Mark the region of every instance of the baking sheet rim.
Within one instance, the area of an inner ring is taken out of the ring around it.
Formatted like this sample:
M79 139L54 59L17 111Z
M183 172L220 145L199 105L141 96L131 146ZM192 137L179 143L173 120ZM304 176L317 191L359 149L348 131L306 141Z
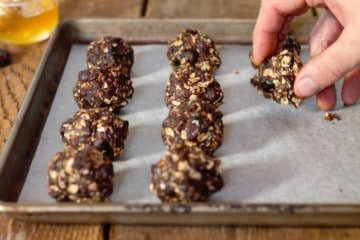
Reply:
M8 203L0 206L0 212L21 220L36 222L67 223L109 223L165 225L165 224L186 225L240 225L283 226L360 226L360 205L307 204L306 205L296 204L295 205L289 204L220 204L211 203L203 204L125 204L109 203L87 204L75 204L69 203L33 205Z
M214 220L209 222L214 224L221 223L237 224L239 221L243 224L252 224L256 225L260 222L263 225L279 225L288 224L292 225L305 224L300 221L287 221L292 217L296 217L303 215L310 216L309 220L314 219L306 224L314 225L360 225L360 204L308 204L304 205L300 204L264 204L238 203L234 204L222 203L184 204L130 204L108 203L87 205L66 203L62 204L57 203L51 204L22 204L0 201L0 212L4 213L16 218L33 221L51 221L51 219L56 219L61 222L70 222L71 218L58 219L53 215L62 214L72 216L77 213L94 215L101 214L112 214L116 216L120 214L165 214L173 213L180 214L190 214L193 216L197 214L228 214L233 216L244 217L244 213L249 218L248 220L240 219L227 221L223 219ZM114 21L121 21L130 22L134 24L153 23L153 24L166 22L167 24L188 23L206 24L210 21L215 24L220 22L230 24L238 24L242 22L253 24L253 20L216 19L211 20L199 19L120 19L113 20L108 19L82 19L78 20L73 20L62 23L58 26L56 31L49 41L37 71L25 98L24 102L4 149L0 162L0 169L2 172L6 159L9 159L9 152L17 137L24 117L28 110L40 79L45 67L45 63L51 54L53 46L58 38L60 38L63 31L70 27L81 30L81 26L95 22L105 24ZM259 221L258 217L269 215L281 217L285 217L277 223L265 222ZM346 218L334 218L329 221L317 221L316 216L320 217L327 216L342 216ZM78 32L71 38L75 41L80 41ZM100 217L97 221L101 222L106 219ZM182 222L180 220L179 224L186 224L186 221ZM156 221L151 221L150 224L156 224ZM257 217L251 219L252 214ZM43 216L50 214L48 218ZM354 221L350 219L359 219Z

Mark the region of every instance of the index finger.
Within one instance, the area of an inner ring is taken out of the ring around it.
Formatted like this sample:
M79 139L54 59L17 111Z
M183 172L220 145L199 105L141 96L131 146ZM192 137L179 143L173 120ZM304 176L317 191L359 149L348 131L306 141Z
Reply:
M263 0L260 9L259 14L253 33L253 60L255 64L259 66L264 60L267 57L275 52L279 46L279 45L285 38L287 34L290 23L293 17L297 16L305 12L309 8L305 0L294 0L290 1L286 0Z

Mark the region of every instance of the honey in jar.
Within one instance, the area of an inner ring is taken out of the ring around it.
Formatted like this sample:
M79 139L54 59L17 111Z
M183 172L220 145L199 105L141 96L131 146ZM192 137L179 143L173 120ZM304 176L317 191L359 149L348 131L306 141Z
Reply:
M58 0L0 0L0 40L8 43L17 44L28 44L38 42L47 39L54 29L58 22Z

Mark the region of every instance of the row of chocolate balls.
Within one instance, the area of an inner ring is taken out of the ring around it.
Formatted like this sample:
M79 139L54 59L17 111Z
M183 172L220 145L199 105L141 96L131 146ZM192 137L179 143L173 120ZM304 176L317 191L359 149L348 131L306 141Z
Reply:
M116 37L105 37L89 43L87 50L87 69L80 71L73 92L75 100L80 109L61 125L60 131L62 140L66 146L65 150L56 153L49 163L48 170L48 191L50 196L61 202L67 201L76 202L93 202L106 201L113 190L113 178L114 174L112 161L124 151L124 143L128 134L128 121L122 119L114 113L128 104L128 99L132 98L133 90L130 74L134 59L132 47L120 38Z
M150 186L150 190L158 196L162 202L179 202L184 203L205 201L214 193L220 190L224 185L220 170L220 160L211 156L222 143L224 126L222 119L223 114L217 109L222 103L224 95L219 84L213 74L219 68L221 61L219 54L212 39L196 30L185 30L168 43L167 55L169 62L173 69L165 88L165 95L164 99L169 111L167 118L162 122L162 139L168 150L162 158L151 167L152 176Z

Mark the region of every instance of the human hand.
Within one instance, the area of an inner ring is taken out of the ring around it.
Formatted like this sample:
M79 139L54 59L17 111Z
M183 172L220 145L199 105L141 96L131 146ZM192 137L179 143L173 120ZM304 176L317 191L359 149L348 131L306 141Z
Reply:
M342 88L341 97L345 105L355 104L360 96L360 14L357 13L360 8L360 1L356 0L294 0L290 1L286 0L262 0L261 7L253 34L253 60L256 65L260 65L265 58L276 52L287 35L291 21L296 16L303 14L310 7L322 7L326 8L325 14L321 16L311 32L309 41L311 58L303 67L297 76L294 85L295 94L300 97L305 98L317 94L317 101L320 109L325 110L330 110L335 106L336 100L336 93L334 83L338 81L341 77L344 77L344 82Z

